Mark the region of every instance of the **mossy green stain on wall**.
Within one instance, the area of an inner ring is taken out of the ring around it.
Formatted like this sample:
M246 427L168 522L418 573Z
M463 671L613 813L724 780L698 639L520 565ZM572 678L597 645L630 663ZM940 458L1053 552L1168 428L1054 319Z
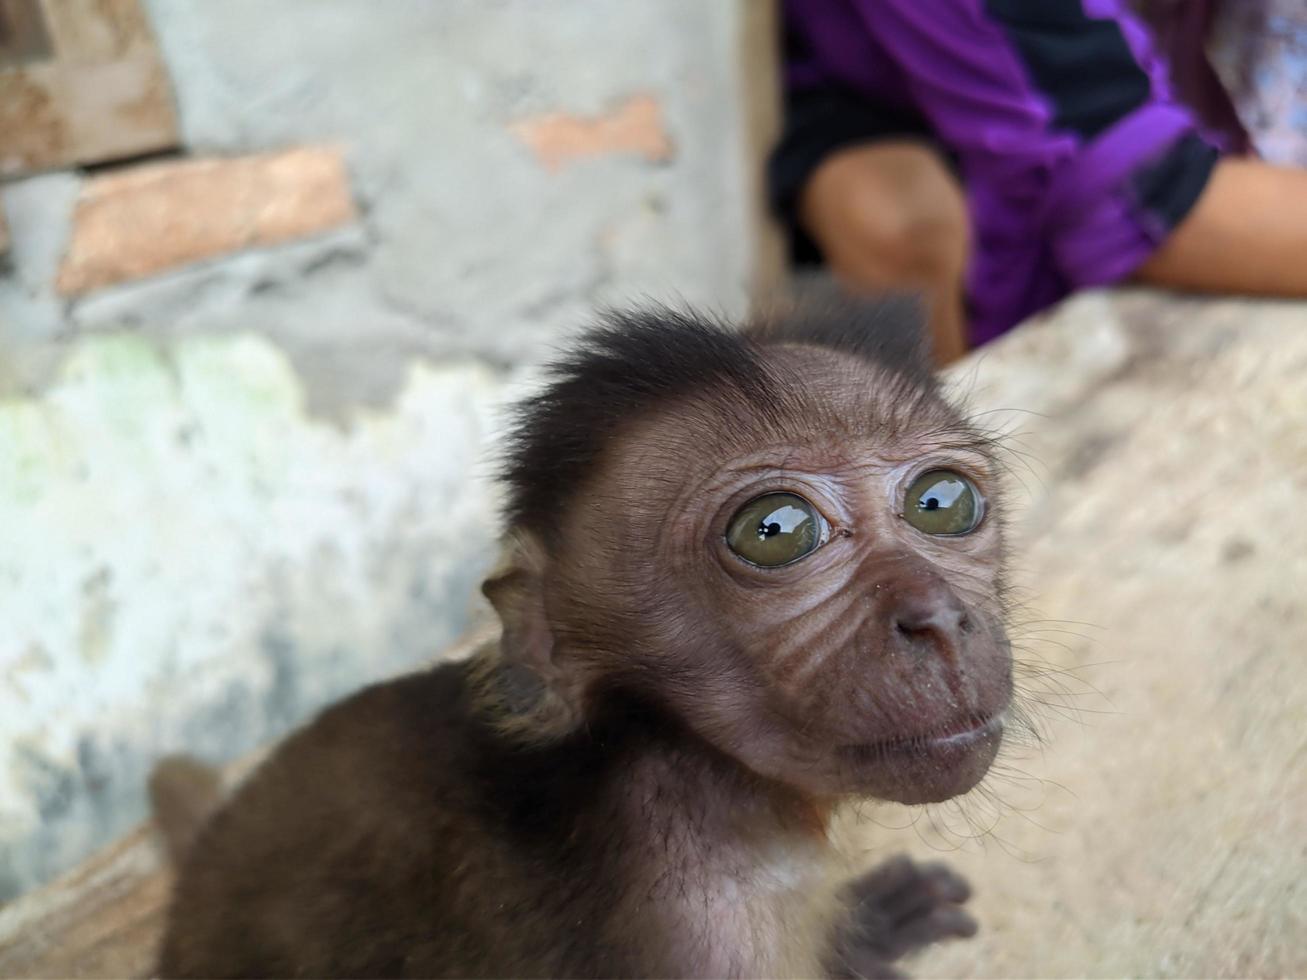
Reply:
M483 482L490 425L504 382L498 373L470 362L432 366L414 362L386 409L360 409L345 428L309 415L300 378L277 345L253 335L209 335L156 344L138 336L109 334L77 339L43 391L0 401L0 852L0 899L66 868L143 815L145 774L158 755L185 750L216 759L233 758L281 734L326 701L364 683L423 661L464 629L477 582L492 557L495 505ZM98 747L94 789L81 773L88 745Z

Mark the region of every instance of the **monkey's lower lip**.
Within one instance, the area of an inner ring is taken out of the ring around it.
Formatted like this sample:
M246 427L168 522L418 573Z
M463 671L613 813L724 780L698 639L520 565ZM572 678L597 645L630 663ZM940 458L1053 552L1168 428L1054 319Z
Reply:
M920 757L943 763L949 762L950 757L960 758L979 745L987 743L1001 735L1004 725L1004 713L989 715L971 716L961 726L920 735L897 736L868 743L841 746L840 752L861 761L881 760L896 757Z
M841 746L839 753L850 765L845 774L845 790L908 804L940 802L969 791L982 779L996 755L1002 739L1004 712L962 718L957 725L914 736L897 736L866 744Z

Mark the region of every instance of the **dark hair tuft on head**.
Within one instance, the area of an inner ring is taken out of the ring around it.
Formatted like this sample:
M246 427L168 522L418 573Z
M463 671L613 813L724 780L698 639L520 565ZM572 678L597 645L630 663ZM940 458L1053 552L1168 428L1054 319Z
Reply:
M740 332L692 315L660 306L638 311L611 311L548 368L548 382L535 398L519 406L507 445L502 473L508 489L507 518L509 525L532 530L550 542L558 514L579 483L588 475L619 425L680 397L717 389L742 397L765 412L771 400L771 383L756 345Z
M507 524L538 534L548 546L556 543L557 520L580 484L588 477L619 426L684 397L705 393L739 399L742 408L779 418L786 403L787 385L768 371L764 348L777 344L797 344L825 348L860 358L884 369L917 398L936 390L923 343L923 323L919 305L907 297L879 301L831 300L765 319L742 331L684 312L662 307L608 313L548 368L546 384L536 397L519 405L506 445L502 474L508 490Z
M935 384L929 353L923 309L920 300L909 294L892 294L887 296L859 299L845 295L825 297L800 304L797 309L778 316L764 318L745 331L749 337L762 344L789 343L821 347L858 357L888 370L924 390L934 390Z

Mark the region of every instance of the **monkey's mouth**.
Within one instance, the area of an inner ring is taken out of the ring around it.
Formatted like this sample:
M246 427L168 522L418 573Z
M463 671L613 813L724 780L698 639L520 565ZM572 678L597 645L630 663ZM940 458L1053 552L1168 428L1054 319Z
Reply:
M874 742L842 746L840 751L854 758L866 760L883 758L889 755L945 753L968 749L980 742L1000 736L1004 726L1005 712L987 714L969 715L955 723L920 735L895 736Z
M967 715L951 724L920 734L888 737L874 742L839 746L840 758L854 770L866 773L874 794L907 803L936 802L970 790L983 777L998 750L1007 712Z

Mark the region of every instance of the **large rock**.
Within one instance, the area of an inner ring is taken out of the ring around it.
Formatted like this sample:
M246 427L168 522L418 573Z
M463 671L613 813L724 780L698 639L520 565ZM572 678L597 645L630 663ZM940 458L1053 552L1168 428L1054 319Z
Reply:
M1019 513L1013 523L1022 590L1015 637L1027 709L1041 724L1047 743L1007 751L982 791L956 804L921 811L869 810L861 840L875 853L899 846L956 862L973 879L982 931L978 939L932 950L911 967L920 974L947 976L1210 976L1305 975L1307 967L1307 579L1307 306L1290 304L1184 300L1141 293L1079 298L964 364L955 376L980 412L1021 432L1008 438Z

